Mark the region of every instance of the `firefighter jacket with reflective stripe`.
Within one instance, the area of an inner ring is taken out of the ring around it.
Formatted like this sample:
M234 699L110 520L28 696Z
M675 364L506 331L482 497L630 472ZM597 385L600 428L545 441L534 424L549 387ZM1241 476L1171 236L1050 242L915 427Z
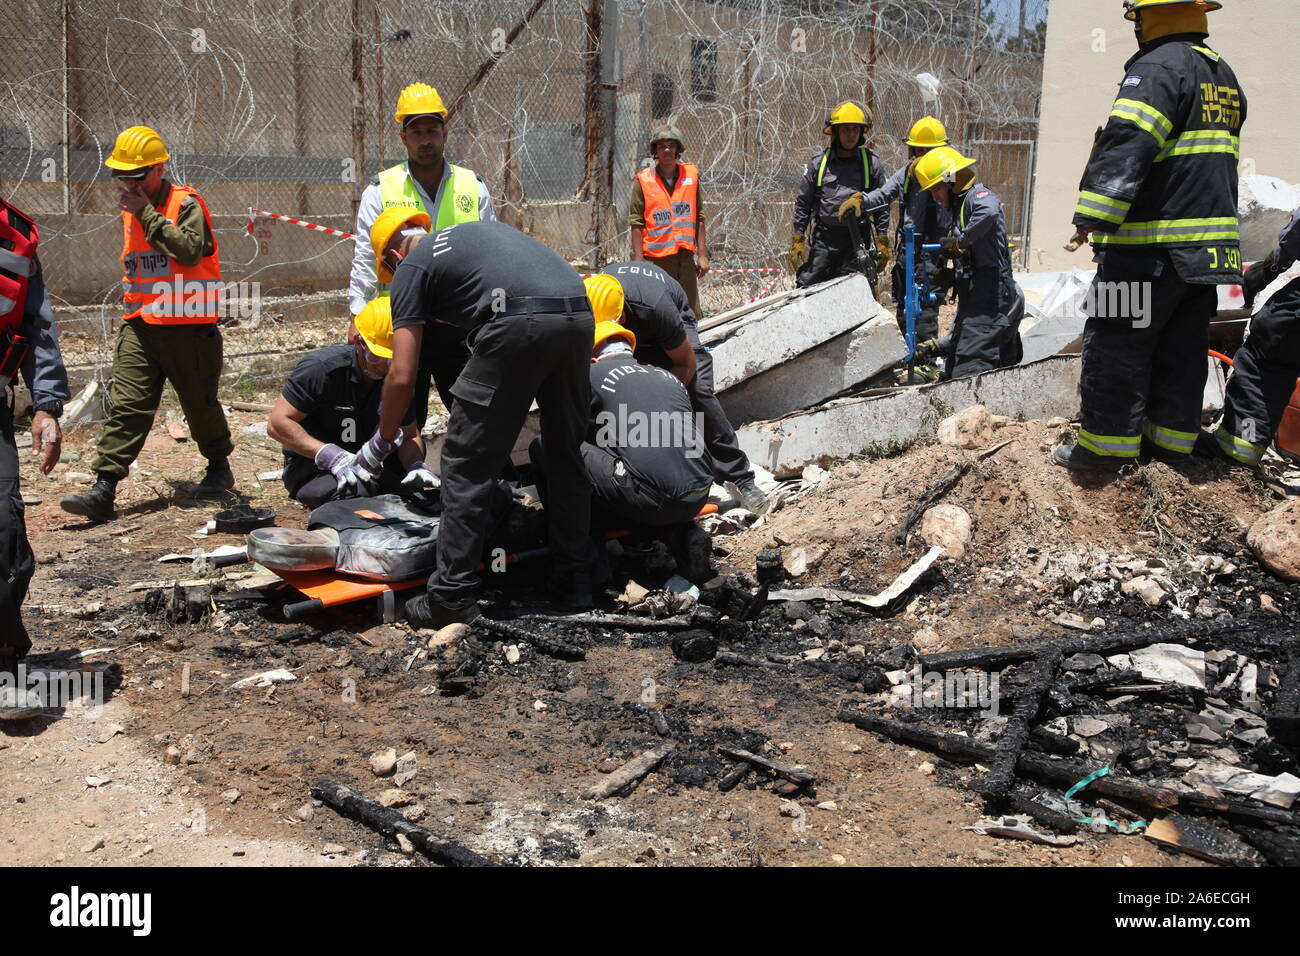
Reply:
M670 196L654 165L644 168L637 173L645 201L645 224L642 235L642 252L648 258L658 258L674 255L679 251L696 251L698 171L694 164L679 162L677 178Z
M843 228L838 213L839 207L856 192L868 193L886 183L885 171L874 151L864 147L847 157L840 157L832 148L815 154L804 167L800 189L795 200L793 232L803 234L814 217L819 226ZM869 210L868 204L864 203L864 214L872 223L875 235L888 236L890 209L887 200L878 204L881 208Z
M409 206L430 214L434 229L439 230L458 223L479 220L479 180L472 170L448 163L450 179L443 189L436 216L426 208L416 184L408 173L406 163L400 163L381 172L377 177L384 209L396 206Z
M957 258L955 272L959 278L974 276L1011 275L1012 267L1006 231L1004 211L998 196L981 183L976 182L964 193L955 193L957 212L954 234L960 246L967 254Z
M136 216L123 210L123 261L124 319L140 318L148 324L165 325L210 324L218 320L220 312L221 277L217 243L206 204L195 190L173 184L159 212L170 223L175 223L186 201L191 199L199 204L208 236L212 238L212 251L193 266L184 265L150 245Z
M24 318L29 280L36 270L36 252L39 240L39 234L35 223L14 207L0 198L0 336L16 334Z
M1200 284L1240 283L1241 263L1237 214L1239 137L1247 112L1246 98L1233 71L1219 55L1204 45L1202 35L1181 34L1154 41L1128 61L1117 99L1090 158L1075 211L1074 225L1093 230L1093 241L1099 252L1139 255L1168 254L1184 281Z

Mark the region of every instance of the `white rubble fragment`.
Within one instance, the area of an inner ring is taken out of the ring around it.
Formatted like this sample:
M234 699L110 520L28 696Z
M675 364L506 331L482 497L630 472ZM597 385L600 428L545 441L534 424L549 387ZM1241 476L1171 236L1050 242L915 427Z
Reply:
M1166 683L1173 683L1197 689L1205 689L1205 652L1174 644L1159 643L1129 652L1131 666L1139 671L1145 679Z

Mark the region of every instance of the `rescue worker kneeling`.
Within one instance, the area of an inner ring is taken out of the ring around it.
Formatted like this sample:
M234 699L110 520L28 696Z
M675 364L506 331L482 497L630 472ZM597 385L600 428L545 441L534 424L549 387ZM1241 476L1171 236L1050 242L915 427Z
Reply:
M393 332L390 298L385 296L371 300L349 325L348 343L324 347L303 358L290 376L268 420L267 434L284 446L283 480L290 495L309 509L333 499L436 490L440 482L424 462L425 448L412 411L401 428L398 454L385 460L377 472L369 469L355 455L378 428L383 382L391 364Z
M633 355L637 339L632 331L611 320L596 324L590 374L592 425L580 451L593 491L593 532L600 534L609 529L645 530L658 537L669 526L676 532L667 536L667 544L678 560L680 574L692 580L708 575L709 535L692 522L706 501L714 478L704 436L687 391L678 378L665 369L639 363ZM543 504L547 503L545 444L541 437L530 444L530 455Z
M1013 278L1003 210L998 197L984 185L977 182L972 167L976 161L949 147L938 147L917 160L915 174L921 188L931 191L936 202L951 211L952 233L941 241L944 256L955 261L955 289L958 300L957 314L946 351L945 379L961 378L1020 363L1024 353L1018 330L1024 313L1024 296Z

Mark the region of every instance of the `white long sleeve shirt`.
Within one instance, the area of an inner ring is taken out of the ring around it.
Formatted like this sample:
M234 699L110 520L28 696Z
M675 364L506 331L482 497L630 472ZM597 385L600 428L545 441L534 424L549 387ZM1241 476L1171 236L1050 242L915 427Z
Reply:
M371 227L383 209L380 187L377 182L372 182L364 189L359 203L355 228L355 248L349 287L349 308L352 315L358 314L376 293L378 284L374 252L369 237ZM431 217L435 217L450 173L449 164L444 160L443 172L432 199L418 181L411 179ZM492 200L486 185L479 177L479 217L481 221L495 220ZM409 179L409 164L403 163Z

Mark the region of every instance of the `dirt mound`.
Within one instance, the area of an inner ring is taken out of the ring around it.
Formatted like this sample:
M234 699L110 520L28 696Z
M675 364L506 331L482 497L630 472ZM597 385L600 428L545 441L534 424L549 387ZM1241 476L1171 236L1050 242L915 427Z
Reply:
M1010 640L1015 629L1060 614L1062 568L1090 576L1099 564L1157 560L1177 569L1205 553L1234 555L1245 547L1245 532L1253 521L1279 501L1265 484L1251 475L1211 461L1194 460L1180 472L1160 463L1144 464L1116 477L1080 476L1050 462L1050 450L1070 429L1041 422L1009 423L995 431L992 454L935 444L916 448L894 458L849 461L834 468L824 483L751 529L724 542L731 566L751 570L757 551L774 545L783 548L789 566L800 548L808 569L792 586L830 585L870 594L880 591L926 550L916 524L902 546L895 538L918 499L956 464L970 468L941 500L969 512L973 535L964 559L942 562L941 584L913 602L901 620L934 624L940 633L937 650ZM1086 605L1072 600L1077 584L1064 595L1067 604ZM1243 553L1241 561L1257 569L1254 559Z

